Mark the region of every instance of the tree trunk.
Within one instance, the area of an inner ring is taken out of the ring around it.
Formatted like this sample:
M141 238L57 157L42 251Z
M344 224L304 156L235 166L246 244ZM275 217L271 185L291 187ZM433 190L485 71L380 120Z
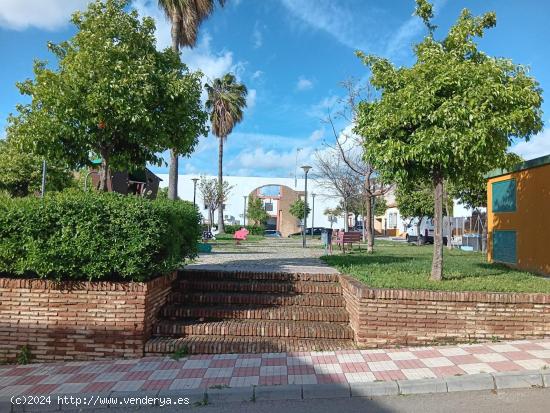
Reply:
M443 219L443 179L438 172L434 177L433 181L434 185L434 245L432 265L431 276L431 280L439 281L442 280L443 264L443 239L442 235Z
M178 198L178 154L175 149L171 149L170 152L169 180L168 185L168 199L175 200ZM172 50L179 55L179 48L178 35L179 31L178 27L180 22L177 14L173 14L171 21L171 30Z
M109 158L109 154L106 150L102 150L101 153L102 160L101 160L99 185L98 187L99 191L106 192L108 191L108 182L110 178Z
M366 228L367 246L367 253L373 253L374 245L374 229L372 223L372 216L373 212L372 207L372 196L367 194L366 199L366 217L364 217L363 228Z
M223 144L224 138L220 136L219 141L219 147L218 170L218 179L219 191L223 191ZM224 216L223 199L220 203L218 211L218 233L225 233L224 220ZM219 194L220 196L223 194Z
M178 199L178 193L177 189L178 183L178 154L175 149L171 149L170 152L169 180L168 191L168 199L174 200Z
M420 246L421 244L421 236L420 232L421 224L423 217L418 217L417 224L416 223L417 233L417 245Z
M344 230L346 233L349 229L348 220L348 214L347 203L344 199Z

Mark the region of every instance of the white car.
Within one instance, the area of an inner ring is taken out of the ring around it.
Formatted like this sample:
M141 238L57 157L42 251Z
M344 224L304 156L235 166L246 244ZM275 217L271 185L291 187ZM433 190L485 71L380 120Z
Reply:
M406 233L406 238L407 242L415 243L419 241L420 244L433 243L434 241L434 222L432 218L426 217L421 218L420 227L418 233L418 218L412 219L407 226ZM443 221L443 241L445 245L448 234L448 230L447 223L448 218L444 216ZM420 237L420 240L417 238Z

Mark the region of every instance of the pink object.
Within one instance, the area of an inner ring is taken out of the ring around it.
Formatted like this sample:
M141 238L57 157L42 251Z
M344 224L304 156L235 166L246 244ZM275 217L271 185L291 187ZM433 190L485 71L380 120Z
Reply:
M239 243L239 241L246 240L247 236L249 233L249 231L245 228L241 228L241 229L235 232L233 238L237 241L235 242Z

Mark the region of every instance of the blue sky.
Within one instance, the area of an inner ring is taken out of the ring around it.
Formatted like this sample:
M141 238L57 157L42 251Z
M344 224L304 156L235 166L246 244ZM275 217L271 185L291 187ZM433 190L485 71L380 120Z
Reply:
M225 174L287 177L293 175L297 148L301 148L298 163L311 162L315 149L322 149L325 141L335 140L332 133L322 121L328 110L334 110L344 92L338 83L351 76L365 80L368 73L354 54L355 49L388 57L400 66L413 63L411 45L422 38L425 31L419 19L412 17L414 0L229 0L225 8L216 10L213 16L201 26L199 41L195 49L183 51L182 58L192 69L200 69L211 79L231 70L246 84L250 92L244 120L228 138L225 155ZM0 0L0 129L4 129L6 117L15 110L15 104L23 101L15 86L15 82L31 76L33 58L50 59L46 46L47 41L59 42L70 37L74 32L67 19L73 11L86 5L89 0ZM546 58L550 36L547 19L550 14L550 2L535 0L438 0L436 4L436 22L439 26L438 35L442 37L464 7L470 8L476 15L493 9L497 14L497 27L489 31L479 44L487 54L511 58L514 62L528 65L544 90L550 90L550 59ZM217 142L213 136L202 138L195 154L180 161L180 173L216 173ZM527 143L520 143L512 149L528 159L550 153L550 102L543 105L546 130ZM169 46L169 27L155 0L134 0L132 4L141 14L154 17L157 21L158 47ZM166 172L167 168L154 168L159 172Z

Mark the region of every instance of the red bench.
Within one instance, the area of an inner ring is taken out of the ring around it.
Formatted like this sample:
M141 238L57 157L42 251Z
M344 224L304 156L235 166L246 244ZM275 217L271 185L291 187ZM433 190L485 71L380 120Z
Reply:
M350 232L338 231L336 238L336 242L340 249L345 253L345 248L346 244L350 246L350 251L355 243L359 245L359 250L361 250L360 245L361 240L362 242L362 234L359 232Z
M240 241L246 240L247 236L249 233L249 232L246 228L242 228L239 230L235 231L233 238L235 239L236 243L236 245L240 245Z

